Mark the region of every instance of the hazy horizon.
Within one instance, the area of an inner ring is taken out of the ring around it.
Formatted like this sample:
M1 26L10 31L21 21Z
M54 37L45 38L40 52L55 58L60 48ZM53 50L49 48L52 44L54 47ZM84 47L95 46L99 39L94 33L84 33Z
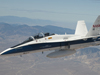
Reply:
M88 28L90 28L91 24L93 24L98 15L100 15L100 9L99 11L100 7L99 9L100 4L100 0L75 0L77 1L69 0L50 0L52 1L44 0L27 0L29 1L25 0L16 0L18 1L11 0L7 1L9 0L1 0L0 3L0 16L11 16L26 17L32 19L36 19L47 20L56 22L56 24L52 24L52 25L56 25L64 27L68 26L70 28L75 29L75 25L76 25L78 20L85 20L86 23Z

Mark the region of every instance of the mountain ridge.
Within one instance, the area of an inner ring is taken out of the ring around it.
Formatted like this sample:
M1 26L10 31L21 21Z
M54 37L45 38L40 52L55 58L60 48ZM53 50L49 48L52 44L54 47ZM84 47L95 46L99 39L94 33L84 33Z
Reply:
M40 25L34 26L30 26L25 24L21 25L10 24L6 23L0 23L0 33L7 35L19 34L22 35L32 35L36 33L42 32L46 33L44 32L48 32L60 34L64 34L66 32L72 34L70 33L74 33L74 30L68 28L64 28L50 25L44 26L38 26Z
M22 24L35 25L44 25L51 24L55 24L55 22L50 20L46 20L38 19L33 19L25 17L11 16L0 16L0 22L5 22L6 23L13 24L17 23L18 24Z

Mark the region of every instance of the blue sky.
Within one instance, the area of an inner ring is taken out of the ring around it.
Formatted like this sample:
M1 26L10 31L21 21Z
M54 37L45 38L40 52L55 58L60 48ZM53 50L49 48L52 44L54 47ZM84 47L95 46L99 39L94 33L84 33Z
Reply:
M74 23L78 21L79 20L85 20L87 24L88 23L93 23L95 19L96 19L99 14L100 16L100 0L0 0L0 16L14 16L25 17L33 19L39 19L48 20L60 22L63 24L69 22L69 23L73 22Z

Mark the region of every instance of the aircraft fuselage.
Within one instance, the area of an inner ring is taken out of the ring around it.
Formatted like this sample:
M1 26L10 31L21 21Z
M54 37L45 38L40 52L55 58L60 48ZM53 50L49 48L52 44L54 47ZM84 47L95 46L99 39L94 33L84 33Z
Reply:
M100 37L95 38L91 37L86 37L88 38L84 37L82 39L82 37L75 35L59 35L55 34L57 35L53 35L51 36L45 37L31 41L27 43L19 45L14 46L10 48L9 48L1 53L1 55L8 55L6 56L11 55L20 55L30 53L40 52L44 51L53 50L64 50L62 49L67 50L73 50L82 48L86 47L93 46L100 44Z

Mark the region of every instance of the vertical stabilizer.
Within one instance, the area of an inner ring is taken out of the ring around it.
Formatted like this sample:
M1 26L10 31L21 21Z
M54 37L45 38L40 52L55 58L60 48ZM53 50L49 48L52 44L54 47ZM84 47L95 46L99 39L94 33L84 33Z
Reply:
M76 28L75 35L86 36L87 32L88 33L86 25L84 21L82 20L83 21L78 21L77 24Z
M99 15L91 28L88 33L87 36L93 36L100 35L100 15Z

